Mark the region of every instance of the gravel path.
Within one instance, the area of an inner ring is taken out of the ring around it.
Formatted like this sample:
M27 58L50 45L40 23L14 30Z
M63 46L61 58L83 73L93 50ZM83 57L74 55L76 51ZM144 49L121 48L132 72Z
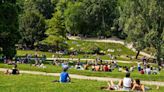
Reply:
M70 76L71 78L80 79L92 80L103 81L111 81L109 80L118 81L122 79L118 78L114 78L104 77L99 77L87 76L72 74L70 74ZM52 76L57 76L57 77L61 75L58 73L47 73L43 72L31 71L25 71L21 70L20 73L31 74L37 75ZM143 84L152 85L160 86L164 86L164 82L150 81L142 81ZM1 73L2 72L6 71L6 69L4 68L0 68Z

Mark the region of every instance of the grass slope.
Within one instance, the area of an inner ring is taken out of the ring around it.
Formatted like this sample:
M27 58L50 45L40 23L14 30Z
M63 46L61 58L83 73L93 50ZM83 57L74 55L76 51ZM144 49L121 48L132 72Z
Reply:
M75 56L73 57L76 58L82 58L97 59L95 58L99 57L103 59L110 59L108 55L109 54L116 56L118 60L131 60L125 56L133 56L133 57L137 54L123 45L115 43L111 43L99 42L93 42L78 40L67 40L66 42L68 45L69 50L72 51L79 51L84 53L89 52L91 53L93 48L98 47L102 50L101 51L105 53L105 55L96 55L86 54L82 54L82 53ZM36 52L31 50L18 50L17 53L18 56L24 56L26 54L30 54L34 55ZM55 53L45 52L37 51L38 54L40 55L44 54L48 57L53 57L51 56ZM57 56L65 57L69 58L71 56L67 55L60 55L54 54ZM113 52L108 52L108 49L113 50L115 51ZM121 56L118 56L119 55Z
M107 86L107 83L105 82L94 81L88 80L82 80L72 79L72 83L65 84L63 83L55 83L51 82L55 79L56 80L59 78L55 77L46 76L36 75L29 75L25 74L17 75L5 75L1 73L0 74L0 82L1 80L0 87L0 92L108 92L110 91L105 91L100 89L100 87L105 86ZM160 87L160 90L156 90L155 87L157 86L148 86L154 89L147 92L162 92L164 91L164 87Z

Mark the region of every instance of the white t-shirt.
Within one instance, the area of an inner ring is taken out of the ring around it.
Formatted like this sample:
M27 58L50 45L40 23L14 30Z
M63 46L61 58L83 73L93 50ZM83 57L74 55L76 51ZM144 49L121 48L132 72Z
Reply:
M138 63L138 67L140 67L140 63Z
M123 86L126 87L131 87L132 79L130 78L124 78L123 81Z
M146 68L145 70L147 74L150 74L151 72L150 68Z

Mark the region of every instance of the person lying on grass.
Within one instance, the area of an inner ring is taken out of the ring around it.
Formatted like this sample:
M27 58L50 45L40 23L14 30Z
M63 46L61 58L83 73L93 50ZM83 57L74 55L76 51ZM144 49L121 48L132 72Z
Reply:
M13 74L14 75L19 74L19 69L17 69L17 65L15 64L11 72L7 69L5 72L5 74Z

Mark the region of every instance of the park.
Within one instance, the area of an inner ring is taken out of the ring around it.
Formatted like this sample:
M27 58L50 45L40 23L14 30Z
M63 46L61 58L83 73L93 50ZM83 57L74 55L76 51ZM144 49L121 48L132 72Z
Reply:
M124 92L164 92L164 0L0 0L0 92L113 92L117 91Z

